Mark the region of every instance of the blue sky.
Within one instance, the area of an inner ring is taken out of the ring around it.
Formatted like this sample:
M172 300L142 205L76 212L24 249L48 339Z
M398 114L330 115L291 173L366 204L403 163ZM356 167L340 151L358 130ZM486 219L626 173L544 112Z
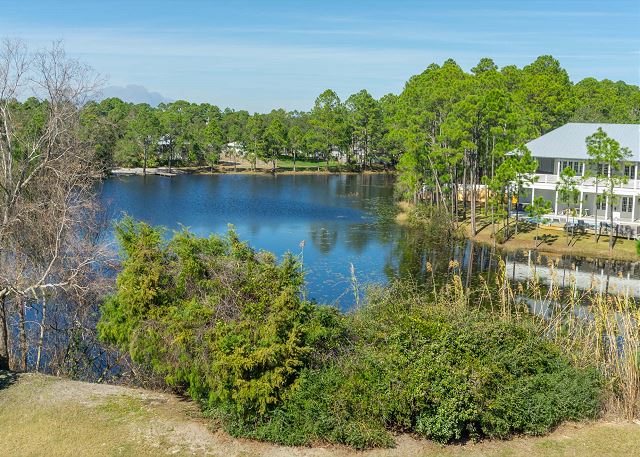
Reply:
M307 110L321 91L332 87L342 98L363 88L378 97L390 92L398 93L409 76L421 72L428 64L452 58L468 71L482 56L492 57L499 66L511 64L523 66L544 53L556 56L575 81L587 76L640 83L640 0L472 1L415 1L341 0L185 1L0 0L0 37L20 37L35 49L62 38L68 53L85 61L108 78L109 86L141 85L168 98L203 102L263 112L275 107Z

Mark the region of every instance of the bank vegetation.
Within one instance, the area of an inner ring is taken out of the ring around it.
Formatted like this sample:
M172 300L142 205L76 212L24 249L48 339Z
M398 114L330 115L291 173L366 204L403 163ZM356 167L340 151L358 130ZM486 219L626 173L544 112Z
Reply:
M359 448L393 445L393 433L409 432L444 443L487 437L506 438L515 434L544 434L566 420L594 419L606 413L629 419L638 417L640 381L638 320L640 316L635 300L624 294L610 296L569 287L541 285L535 275L524 285L509 282L502 263L496 273L472 287L464 286L457 262L450 262L447 282L438 281L433 271L431 284L420 285L405 281L370 289L364 302L348 314L304 300L304 274L297 259L290 254L279 263L270 253L255 251L231 232L222 237L199 238L183 230L167 241L161 230L126 218L117 226L124 259L116 293L104 304L98 328L100 337L130 355L133 361L151 370L176 390L188 394L232 435L295 445L323 442L340 443Z

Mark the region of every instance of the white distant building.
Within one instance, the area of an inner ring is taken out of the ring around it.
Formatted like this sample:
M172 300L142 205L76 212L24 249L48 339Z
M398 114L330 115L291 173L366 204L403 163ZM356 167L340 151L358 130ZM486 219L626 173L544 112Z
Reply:
M622 168L629 181L614 190L618 198L613 203L614 222L630 224L637 233L640 216L640 184L638 173L640 162L640 124L569 123L525 144L538 163L537 180L525 193L521 201L527 203L540 196L551 202L554 215L562 215L568 206L559 201L556 188L561 171L568 167L574 168L577 176L585 176L589 158L586 145L586 138L601 128L612 138L631 151L632 155ZM583 179L578 187L580 193L578 215L580 219L590 221L597 212L599 220L608 218L609 199L597 200L594 179ZM602 195L604 189L601 183L597 194Z
M245 152L244 145L240 142L229 142L231 143L227 143L224 147L224 153L228 155L237 156L243 156Z

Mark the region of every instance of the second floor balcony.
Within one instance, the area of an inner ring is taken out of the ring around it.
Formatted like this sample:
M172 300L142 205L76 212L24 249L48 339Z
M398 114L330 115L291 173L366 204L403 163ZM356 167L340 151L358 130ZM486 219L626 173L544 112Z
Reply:
M546 184L556 186L560 179L557 174L543 173L536 173L535 175L537 178L536 184ZM616 187L617 188L631 190L636 190L640 191L640 179L628 179L628 181ZM591 188L595 189L596 181L594 178L588 178L580 177L580 182L579 186ZM600 180L599 187L604 187L604 183Z

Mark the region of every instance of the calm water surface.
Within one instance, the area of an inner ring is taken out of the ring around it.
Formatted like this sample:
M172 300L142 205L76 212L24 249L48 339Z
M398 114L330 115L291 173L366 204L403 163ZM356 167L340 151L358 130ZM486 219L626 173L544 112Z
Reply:
M182 224L200 236L225 233L229 224L233 225L240 236L255 248L268 250L280 255L290 252L303 255L304 268L307 274L308 296L322 303L335 304L344 310L354 303L350 271L353 264L359 283L385 282L394 277L412 277L419 281L432 277L425 270L428 261L441 278L449 273L449 260L454 259L458 261L467 281L471 281L476 274L494 269L498 256L488 247L465 243L450 245L428 243L419 231L403 228L394 222L393 176L381 174L349 175L184 175L173 178L135 176L114 178L104 181L102 199L112 217L119 218L124 212L136 218L172 229L179 229ZM567 257L558 259L560 268L577 267L586 285L592 277L611 277L618 286L629 287L640 295L640 265L632 262L608 262ZM530 272L528 252L505 255L509 272L517 279L525 279ZM542 277L548 259L541 257L537 271ZM299 246L304 241L304 250Z
M101 198L114 218L119 218L122 212L156 225L162 225L170 229L179 229L182 224L198 235L207 236L211 233L225 233L229 224L233 225L242 239L247 241L255 248L268 250L280 255L290 252L303 255L310 297L324 303L350 303L352 299L350 291L350 269L352 263L360 282L384 282L397 267L395 252L398 241L402 236L402 229L394 223L393 176L377 174L370 175L184 175L173 178L132 176L108 179L104 184ZM304 241L304 250L299 246Z

